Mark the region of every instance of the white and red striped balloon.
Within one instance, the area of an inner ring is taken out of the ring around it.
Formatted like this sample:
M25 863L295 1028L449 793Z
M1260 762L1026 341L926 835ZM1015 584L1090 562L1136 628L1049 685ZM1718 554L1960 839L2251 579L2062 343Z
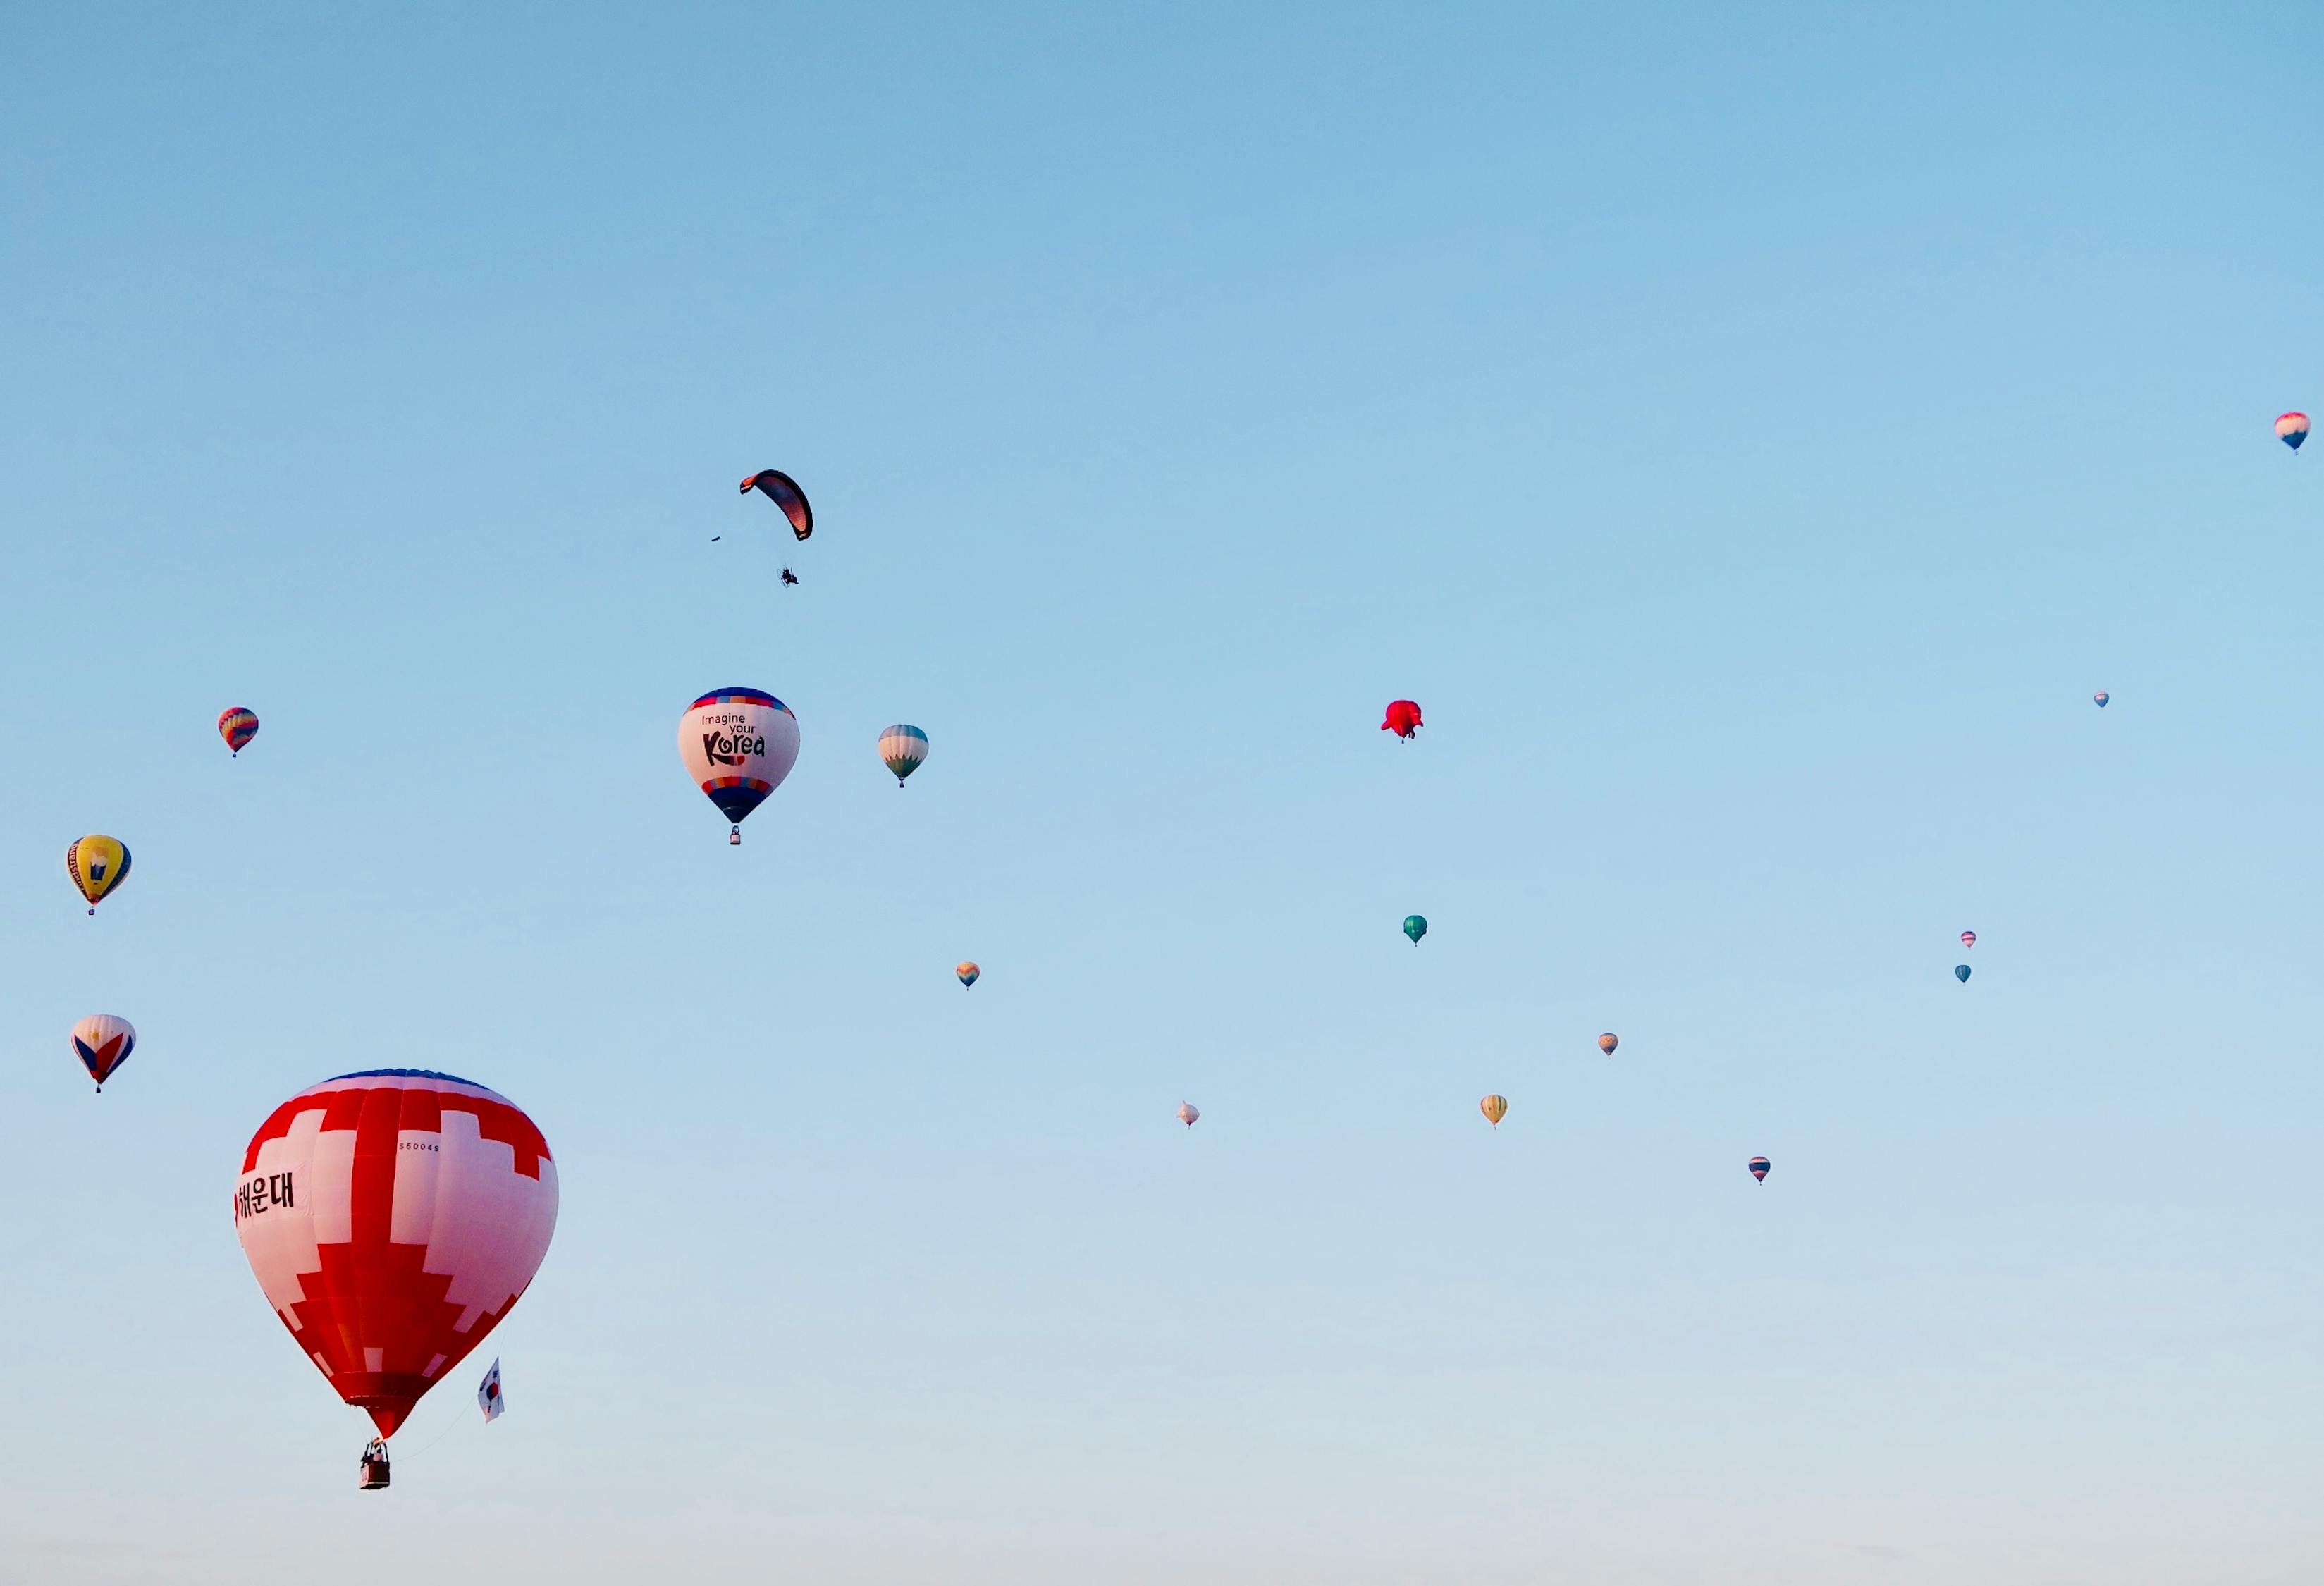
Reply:
M557 1173L542 1134L522 1111L492 1090L439 1073L394 1068L341 1075L301 1093L276 1109L249 1142L233 1201L237 1231L254 1276L282 1323L344 1400L369 1412L382 1436L391 1435L422 1396L492 1332L531 1282L552 1237L558 1205Z

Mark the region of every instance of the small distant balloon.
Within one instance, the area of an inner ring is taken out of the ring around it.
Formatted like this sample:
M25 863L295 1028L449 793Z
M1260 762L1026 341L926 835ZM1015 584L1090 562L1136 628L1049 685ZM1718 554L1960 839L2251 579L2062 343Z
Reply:
M1179 1121L1190 1128L1196 1122L1200 1116L1200 1111L1192 1102L1182 1102L1176 1111L1176 1116Z
M1772 1166L1769 1159L1764 1157L1752 1157L1748 1165L1748 1169L1756 1180L1763 1183Z
M1485 1096L1480 1102L1480 1110L1490 1124L1496 1128L1508 1113L1508 1104L1505 1097L1496 1093Z
M245 707L232 707L220 715L217 729L235 756L254 739L259 728L259 718Z
M2101 690L2093 695L2094 703L2100 708L2105 708L2108 703L2110 696L2107 692Z
M916 726L897 724L883 730L878 744L878 756L898 780L899 788L927 758L929 751L929 742L926 733Z
M107 1013L83 1018L72 1028L70 1038L73 1049L96 1083L99 1094L106 1080L126 1062L136 1042L135 1031L127 1020Z
M1393 730L1400 740L1410 741L1423 724L1421 707L1412 700L1399 699L1391 702L1387 707L1380 730Z
M1967 982L1970 978L1971 973L1970 968L1967 964L1955 965L1954 973L1959 982Z
M1973 949L1977 940L1977 934L1972 930L1965 930L1960 935L1960 938L1965 949Z
M956 966L956 975L964 988L972 987L981 976L981 967L973 961L964 961Z
M1598 1045L1602 1053L1610 1056L1619 1045L1618 1036L1612 1032L1606 1032L1598 1038Z
M97 905L125 880L132 864L130 852L116 839L102 834L88 834L69 845L67 858L69 875L89 906L88 912L94 916Z
M813 530L813 513L802 488L788 475L779 470L766 468L744 479L740 485L740 493L747 496L754 488L764 494L781 510L793 530L797 539L803 541L809 538Z
M2296 453L2307 438L2310 429L2310 420L2305 413L2294 410L2282 413L2274 423L2274 434Z
M1416 946L1428 930L1428 924L1425 917L1415 914L1404 919L1402 930Z

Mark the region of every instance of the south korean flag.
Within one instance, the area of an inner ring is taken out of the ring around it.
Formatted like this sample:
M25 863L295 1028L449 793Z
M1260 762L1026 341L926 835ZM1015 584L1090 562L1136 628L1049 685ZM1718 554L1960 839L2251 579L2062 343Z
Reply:
M502 1414L505 1407L502 1392L500 1362L496 1358L477 1389L477 1399L484 1419L487 1424Z

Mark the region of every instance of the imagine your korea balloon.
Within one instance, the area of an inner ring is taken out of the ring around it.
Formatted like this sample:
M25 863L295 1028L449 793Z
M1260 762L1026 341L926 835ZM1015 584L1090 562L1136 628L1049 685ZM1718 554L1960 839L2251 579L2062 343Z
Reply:
M778 698L761 690L735 687L714 691L698 697L682 716L677 740L687 773L734 825L730 840L739 844L739 824L788 775L799 752L799 729L794 714Z

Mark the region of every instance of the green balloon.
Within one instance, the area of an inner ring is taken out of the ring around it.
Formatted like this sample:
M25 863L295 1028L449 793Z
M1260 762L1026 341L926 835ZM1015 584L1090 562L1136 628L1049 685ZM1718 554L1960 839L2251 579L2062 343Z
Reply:
M1425 918L1416 914L1406 918L1403 924L1403 931L1416 945L1426 933L1428 927Z

